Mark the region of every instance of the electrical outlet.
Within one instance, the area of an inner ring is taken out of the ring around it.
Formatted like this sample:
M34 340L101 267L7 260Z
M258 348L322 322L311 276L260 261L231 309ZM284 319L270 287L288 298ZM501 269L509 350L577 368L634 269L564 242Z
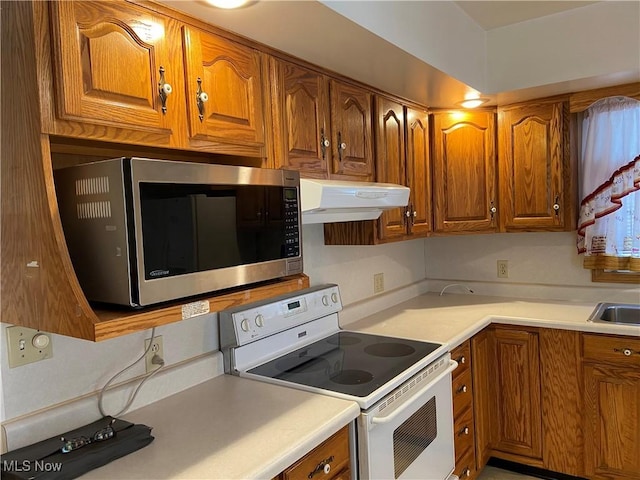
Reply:
M9 367L12 368L53 357L51 335L34 329L18 326L7 327L8 356L9 362Z
M147 350L151 339L145 339L145 349L146 353L145 358L146 372L148 373L153 371L160 367L160 365L152 363L153 356L157 354L160 358L164 359L163 347L163 343L162 336L155 336L153 339L153 343L151 347L147 352Z
M378 274L374 274L373 281L374 279L374 294L380 293L384 291L384 273L376 273Z
M497 260L497 277L500 278L507 278L509 277L508 268L508 260Z

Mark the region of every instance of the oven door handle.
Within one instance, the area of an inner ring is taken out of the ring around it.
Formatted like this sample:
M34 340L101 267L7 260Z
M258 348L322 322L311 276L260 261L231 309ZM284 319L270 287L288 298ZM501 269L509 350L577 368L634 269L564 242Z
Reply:
M459 365L455 360L450 360L448 368L426 384L421 390L414 394L415 397L421 395L428 390L433 387L433 385L449 374ZM375 417L371 419L371 422L375 424L385 424L392 421L406 409L412 405L412 402L406 402L389 415L382 417Z

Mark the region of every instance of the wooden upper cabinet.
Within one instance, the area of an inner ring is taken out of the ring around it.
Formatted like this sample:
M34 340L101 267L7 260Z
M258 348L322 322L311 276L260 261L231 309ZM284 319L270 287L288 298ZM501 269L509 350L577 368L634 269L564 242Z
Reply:
M403 105L381 96L376 96L376 113L377 117L376 134L376 167L377 173L376 178L378 182L406 185L406 179L405 120L404 109ZM386 240L404 237L408 232L407 206L384 211L379 220L379 237Z
M185 55L187 103L190 145L197 148L199 139L263 147L264 143L264 124L262 90L261 58L259 52L236 43L191 27L183 26Z
M369 91L334 80L330 80L330 106L331 110L332 146L333 150L330 176L336 178L342 177L369 181L374 179L373 163L372 134L372 95Z
M428 112L407 107L407 134L406 138L407 148L406 173L407 178L406 184L411 190L410 198L411 230L412 235L425 235L432 230L432 220L431 164L430 160Z
M494 447L498 451L540 459L542 458L542 429L541 384L539 358L539 343L537 333L521 330L503 329L495 329L495 342L497 366L496 378L497 406L497 438Z
M328 95L325 77L321 74L290 63L270 58L271 91L273 104L275 148L274 154L276 167L301 171L302 176L320 178L327 178L332 149L330 141Z
M565 186L567 178L570 174L565 164L568 130L565 125L568 114L568 105L565 101L540 103L532 102L516 107L506 107L499 110L498 119L498 140L500 188L500 217L502 230L564 230L572 221L569 214L572 200Z
M434 210L434 230L443 233L472 232L483 231L488 232L497 231L497 215L493 209L497 209L495 186L496 179L495 138L495 121L493 112L477 111L479 112L441 112L433 114L433 142L432 146Z
M56 120L55 133L66 135L76 135L102 138L107 134L95 133L95 124L119 129L119 142L153 143L168 146L175 145L180 123L175 121L176 111L184 111L181 76L182 64L176 62L172 50L174 42L180 45L180 37L174 38L174 22L129 3L93 2L51 2L53 58L55 77ZM162 78L174 88L167 99L167 112L163 112L159 88Z

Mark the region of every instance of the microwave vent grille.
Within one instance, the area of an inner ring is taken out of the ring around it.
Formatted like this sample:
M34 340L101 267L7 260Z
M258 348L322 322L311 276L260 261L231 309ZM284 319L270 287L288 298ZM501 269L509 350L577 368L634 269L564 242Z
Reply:
M77 211L78 219L84 220L87 219L111 218L111 203L108 201L97 201L93 202L83 202L77 204Z
M105 176L100 177L84 178L76 180L76 196L103 194L109 193L109 177Z

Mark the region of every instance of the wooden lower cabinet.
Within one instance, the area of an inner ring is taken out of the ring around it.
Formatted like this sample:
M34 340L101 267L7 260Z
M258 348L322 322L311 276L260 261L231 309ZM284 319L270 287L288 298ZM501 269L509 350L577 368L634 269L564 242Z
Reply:
M476 461L476 454L474 438L475 431L474 420L473 387L471 373L471 341L466 341L451 352L451 358L458 362L458 366L452 375L452 387L454 420L455 474L462 479L473 479L477 476Z
M583 334L584 416L585 447L584 452L586 475L589 479L598 480L640 480L640 339L636 338L588 334Z
M542 420L538 333L533 331L496 328L495 337L497 369L495 375L498 408L496 420L498 422L497 435L494 449L500 452L542 459Z
M551 329L492 325L475 335L470 342L470 350L473 390L474 430L476 469L480 471L491 456L577 477L585 477L583 449L585 437L582 426L582 373L580 363L580 332Z
M279 480L350 480L349 426L346 426L285 470L275 478Z

